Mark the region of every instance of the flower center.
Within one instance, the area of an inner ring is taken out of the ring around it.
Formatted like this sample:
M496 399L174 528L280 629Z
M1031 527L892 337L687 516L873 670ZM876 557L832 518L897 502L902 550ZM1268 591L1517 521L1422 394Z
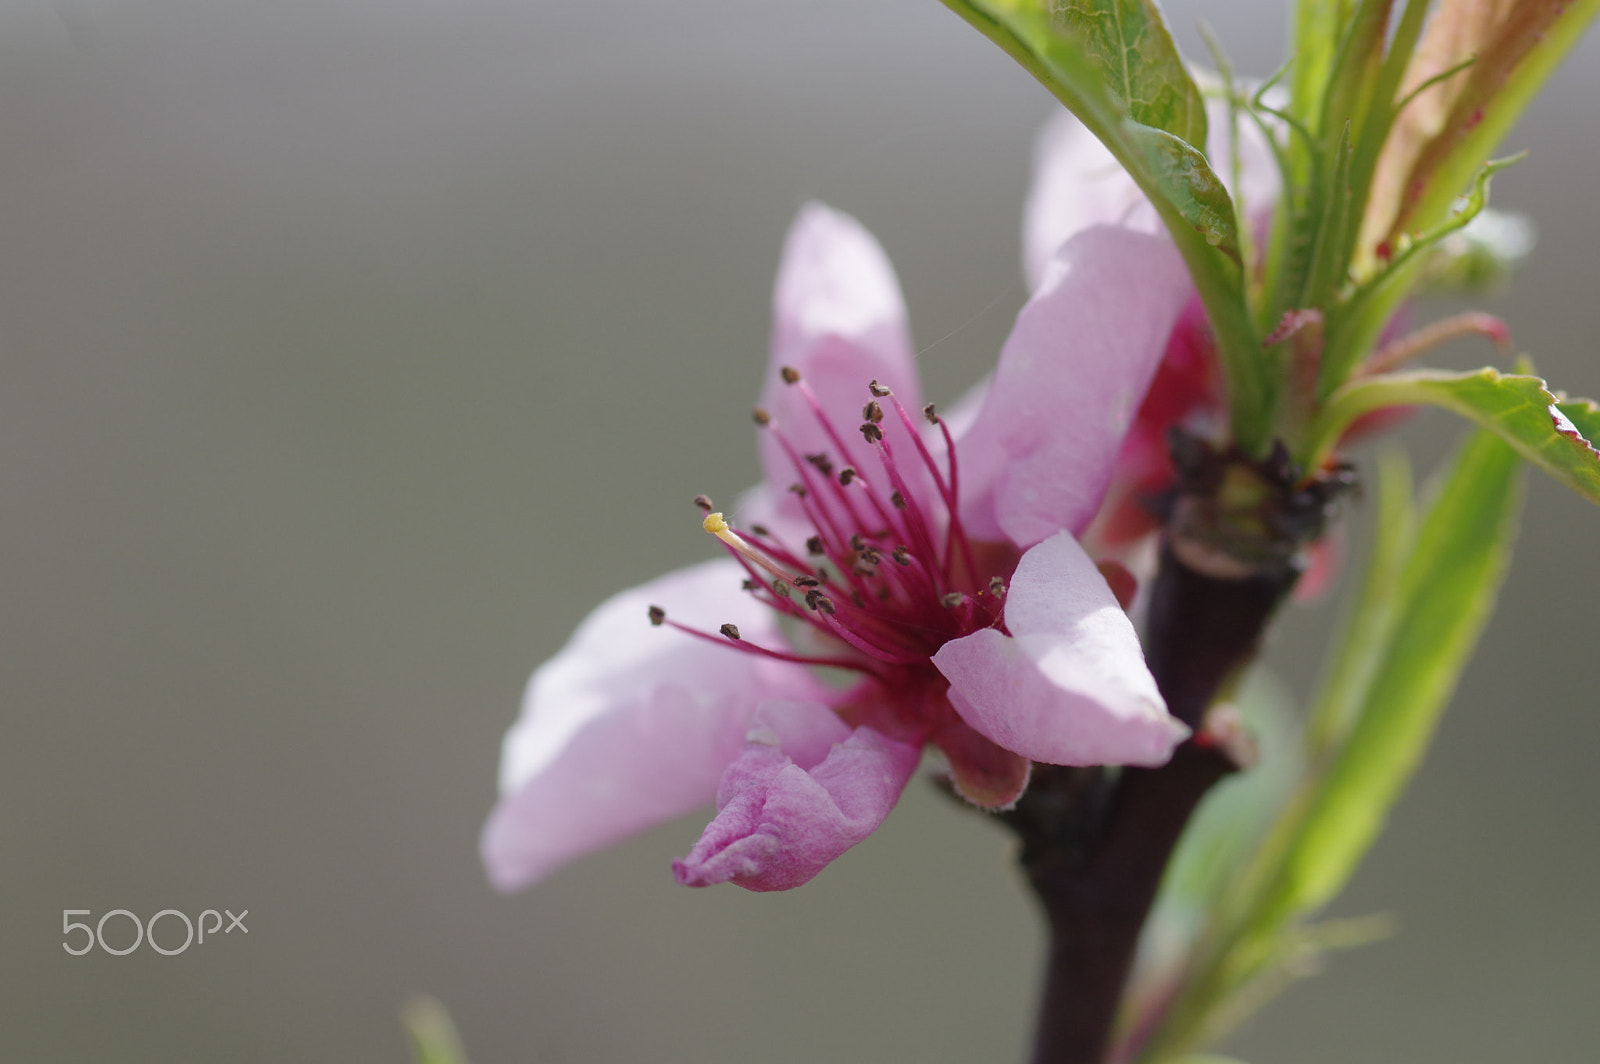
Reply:
M782 379L799 393L833 450L804 454L776 419L758 407L754 417L763 430L774 435L797 478L789 487L803 516L804 544L791 542L760 524L736 531L703 495L695 500L706 513L702 524L747 571L746 589L763 603L820 636L817 645L836 649L815 654L800 654L753 644L730 623L719 630L722 641L743 651L790 661L850 669L890 682L932 669L930 658L946 642L985 627L1001 627L1007 577L1016 564L1015 550L970 542L959 520L959 474L953 437L931 403L922 411L927 423L939 428L944 446L944 463L937 460L914 420L890 389L872 380L859 431L874 456L870 475L849 464L851 450L811 389L795 370L784 368ZM652 606L650 619L710 640L718 637L666 619L665 612ZM909 462L896 453L896 446L911 448Z

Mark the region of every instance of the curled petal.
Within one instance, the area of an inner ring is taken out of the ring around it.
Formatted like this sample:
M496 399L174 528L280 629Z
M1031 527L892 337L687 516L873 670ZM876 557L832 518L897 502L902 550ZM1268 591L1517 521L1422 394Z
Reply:
M1037 762L1068 765L1124 764L1160 765L1189 732L1169 714L1146 665L1133 626L1092 561L1069 533L1061 532L1025 553L1013 578L1004 611L1011 637L988 628L945 644L933 661L951 683L950 702L972 728L1001 746Z
M960 796L975 805L990 810L1011 809L1026 788L1031 774L1032 763L1029 759L1002 747L980 734L962 720L954 719L934 735L933 742L949 763L951 783Z
M790 228L774 293L774 324L769 365L759 403L799 454L828 453L836 466L852 465L870 476L877 466L873 451L858 432L859 413L871 396L867 385L874 379L892 390L910 412L921 408L920 391L903 297L889 260L875 238L851 216L812 202L803 208ZM793 463L773 432L760 433L760 453L766 481L780 492L797 479ZM798 387L783 382L780 373L783 367L795 369L832 419L846 449L846 455L822 428ZM779 498L779 510L798 516L796 500ZM902 431L890 418L883 427L892 439Z
M729 767L718 790L718 812L689 854L672 865L678 882L697 887L728 881L754 891L787 890L809 881L829 863L875 830L897 801L920 759L920 746L890 738L867 726L850 728L821 703L768 703L760 709L743 752Z
M743 570L732 560L722 559L681 570L617 595L595 609L558 654L532 674L519 718L504 738L500 774L500 799L482 831L481 852L492 885L503 891L522 889L573 859L710 802L722 772L739 751L755 706L766 697L815 697L816 681L800 666L740 654L648 621L647 609L658 602L675 618L713 632L721 622L737 623L745 639L781 647L774 614L740 591Z
M1063 527L1079 534L1098 511L1124 438L1165 351L1173 327L1191 292L1189 277L1176 250L1166 238L1103 225L1079 233L1060 249L1006 342L983 406L959 445L964 502L962 516L969 533L977 538L1008 538L1019 546L1032 546Z

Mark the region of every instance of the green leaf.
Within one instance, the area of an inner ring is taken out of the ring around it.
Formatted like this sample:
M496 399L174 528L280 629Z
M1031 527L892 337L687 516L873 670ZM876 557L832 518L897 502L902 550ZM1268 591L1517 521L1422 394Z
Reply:
M1329 656L1330 665L1320 683L1318 697L1309 714L1305 734L1306 761L1322 766L1348 735L1351 727L1358 718L1401 602L1391 593L1398 584L1414 542L1416 522L1411 469L1402 452L1392 450L1380 456L1374 541L1368 554L1367 570L1343 620L1339 636Z
M1557 402L1556 408L1568 421L1573 429L1586 440L1592 443L1600 441L1600 404L1588 399L1567 400L1564 396L1560 396L1561 401Z
M1375 88L1375 83L1383 66L1385 41L1393 0L1358 0L1346 23L1331 28L1339 37L1339 46L1329 70L1322 110L1316 129L1326 143L1344 135L1347 125L1358 123Z
M1296 785L1303 766L1298 751L1299 739L1292 696L1283 683L1263 668L1254 668L1248 673L1234 702L1259 752L1258 760L1248 771L1229 776L1210 791L1185 831L1165 873L1150 924L1167 924L1174 934L1188 932L1221 893L1229 889L1234 872L1254 848L1270 824L1273 813L1282 807Z
M1502 7L1499 22L1485 22L1479 29L1480 38L1464 42L1478 53L1451 105L1440 132L1420 149L1402 186L1409 191L1400 204L1390 234L1416 231L1438 223L1479 165L1509 131L1548 76L1578 40L1600 9L1600 0L1520 0Z
M1236 872L1251 856L1296 787L1303 768L1295 709L1290 691L1265 668L1251 669L1233 701L1260 755L1248 770L1229 776L1209 792L1187 827L1166 869L1154 907L1143 930L1134 972L1127 985L1111 1059L1128 1059L1132 1047L1142 1043L1151 1020L1166 1011L1172 987L1219 902L1235 885Z
M1190 143L1167 131L1125 120L1121 133L1140 170L1158 185L1168 202L1188 226L1201 235L1207 244L1227 255L1230 260L1241 261L1233 203L1227 190L1202 153Z
M412 1044L414 1064L467 1064L467 1059L454 1025L445 1007L436 998L421 996L406 1002L401 1011L401 1021Z
M1520 496L1518 454L1491 433L1479 432L1465 445L1432 493L1432 500L1420 522L1411 517L1409 482L1402 463L1391 461L1383 467L1379 543L1373 570L1344 625L1331 678L1314 711L1306 745L1310 769L1251 864L1229 892L1222 896L1160 1033L1141 1060L1157 1061L1210 1042L1287 981L1298 961L1337 942L1340 929L1308 927L1302 922L1338 894L1374 840L1395 800L1415 770L1493 606L1509 555ZM1377 932L1383 926L1367 921L1342 931Z
M1390 263L1366 281L1332 312L1328 341L1319 375L1319 391L1326 396L1351 375L1383 330L1400 301L1409 293L1429 250L1464 228L1487 208L1492 178L1498 173L1526 157L1525 153L1489 161L1480 168L1469 193L1444 220L1425 233L1397 240Z
M1380 408L1423 404L1447 408L1494 432L1526 458L1590 501L1600 504L1600 453L1594 442L1600 439L1600 417L1588 400L1567 401L1551 392L1543 378L1521 374L1506 374L1487 368L1472 372L1423 371L1358 378L1333 393L1310 430L1311 453L1319 458L1332 448L1348 426L1361 415Z
M1294 64L1291 83L1290 106L1294 114L1308 126L1317 126L1326 105L1325 95L1341 43L1341 35L1350 23L1356 5L1355 0L1298 0L1294 25Z
M1359 714L1322 780L1282 864L1275 895L1264 908L1283 917L1315 911L1335 897L1375 838L1389 810L1420 761L1448 699L1491 612L1509 555L1519 500L1517 454L1493 435L1480 432L1462 449L1421 524L1391 592L1396 605L1379 617L1357 617L1350 630L1374 655Z
M947 4L1023 64L1107 146L1172 226L1174 214L1191 242L1195 233L1237 262L1239 257L1232 202L1199 148L1205 145L1206 121L1202 98L1152 3L1128 0L944 0Z
M1267 441L1273 387L1246 299L1237 218L1233 202L1202 151L1205 129L1201 98L1151 0L944 0L945 4L1006 51L1068 107L1109 150L1155 207L1180 251L1207 310L1224 367L1235 439L1248 450L1263 450Z
M1086 53L1101 69L1101 79L1121 101L1127 113L1135 122L1168 132L1192 145L1206 145L1207 119L1203 98L1185 67L1155 4L1146 0L1058 0L1050 6L1062 33L1081 42Z

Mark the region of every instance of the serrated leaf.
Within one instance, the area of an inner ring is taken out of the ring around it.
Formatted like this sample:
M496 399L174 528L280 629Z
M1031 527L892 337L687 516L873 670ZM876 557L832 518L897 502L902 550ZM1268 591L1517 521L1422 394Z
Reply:
M1567 420L1567 426L1558 425L1557 430L1567 435L1576 432L1581 440L1589 444L1592 451L1595 444L1600 442L1600 404L1588 399L1567 400L1562 396L1562 401L1555 403L1556 411Z
M1325 453L1355 418L1378 408L1411 405L1433 405L1454 411L1498 435L1521 455L1587 499L1600 505L1600 451L1595 447L1600 431L1592 402L1565 401L1551 392L1543 378L1522 374L1503 374L1491 368L1470 372L1423 371L1358 378L1334 392L1313 426L1314 452Z

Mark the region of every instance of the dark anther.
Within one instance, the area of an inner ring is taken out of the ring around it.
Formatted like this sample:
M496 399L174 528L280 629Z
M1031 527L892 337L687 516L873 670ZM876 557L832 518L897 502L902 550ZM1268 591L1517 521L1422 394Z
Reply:
M943 606L948 609L955 609L965 601L966 597L962 592L951 592L942 596L940 601Z
M1000 596L1004 594L1006 590L1006 586L1004 580L998 576L992 576L988 585L990 593L996 596Z
M865 609L865 603L862 597L858 591L851 591L850 598L854 605L859 609Z
M785 366L780 369L780 375L783 381L787 384L797 384L801 379L800 373L792 367Z
M802 484L796 483L790 485L788 490L802 498L806 497L807 493L806 489Z
M839 482L841 486L847 486L857 477L857 472L851 467L845 467L839 474Z
M752 416L756 424L764 427L770 424L771 419L770 414L763 408L758 406L753 409Z
M865 543L859 533L855 533L850 536L849 545L852 551L858 552L864 552L867 548Z
M813 535L806 540L806 548L808 552L813 555L823 555L825 551L824 543L820 535Z
M867 422L859 428L867 442L872 443L880 442L883 438L883 432L877 425L871 422Z
M758 586L756 582L749 579L742 580L742 590L748 592L752 592L756 590Z
M831 616L836 612L831 600L819 591L813 591L807 594L807 602L813 609L817 609Z
M749 529L750 533L756 536L763 537L768 537L770 533L766 526L759 524L752 524Z
M741 637L738 627L731 623L725 623L719 627L720 633L729 639L735 641L739 641Z
M664 622L666 615L664 610L657 606L651 605L648 609L648 614L650 622L653 626L659 626Z
M791 587L787 582L780 580L775 580L772 586L772 590L775 595L781 598L789 598L791 593Z
M902 494L897 490L891 493L890 501L896 510L905 510L907 504Z
M807 575L803 575L794 578L794 583L798 586L808 588L815 588L820 586L820 581L814 577Z
M695 506L708 513L712 511L714 507L712 501L707 495L699 494L694 497L693 501Z
M817 469L825 476L830 475L833 470L833 466L826 453L818 453L805 456L807 462Z
M934 403L929 403L923 409L923 414L929 423L934 424L938 424L940 420Z
M892 556L896 563L902 566L908 566L911 564L909 548L904 545L898 545L893 549Z
M875 424L881 423L883 419L883 411L881 405L874 400L869 402L863 407L862 418Z
M880 398L890 396L892 390L882 385L875 379L869 383L869 389L874 397Z

